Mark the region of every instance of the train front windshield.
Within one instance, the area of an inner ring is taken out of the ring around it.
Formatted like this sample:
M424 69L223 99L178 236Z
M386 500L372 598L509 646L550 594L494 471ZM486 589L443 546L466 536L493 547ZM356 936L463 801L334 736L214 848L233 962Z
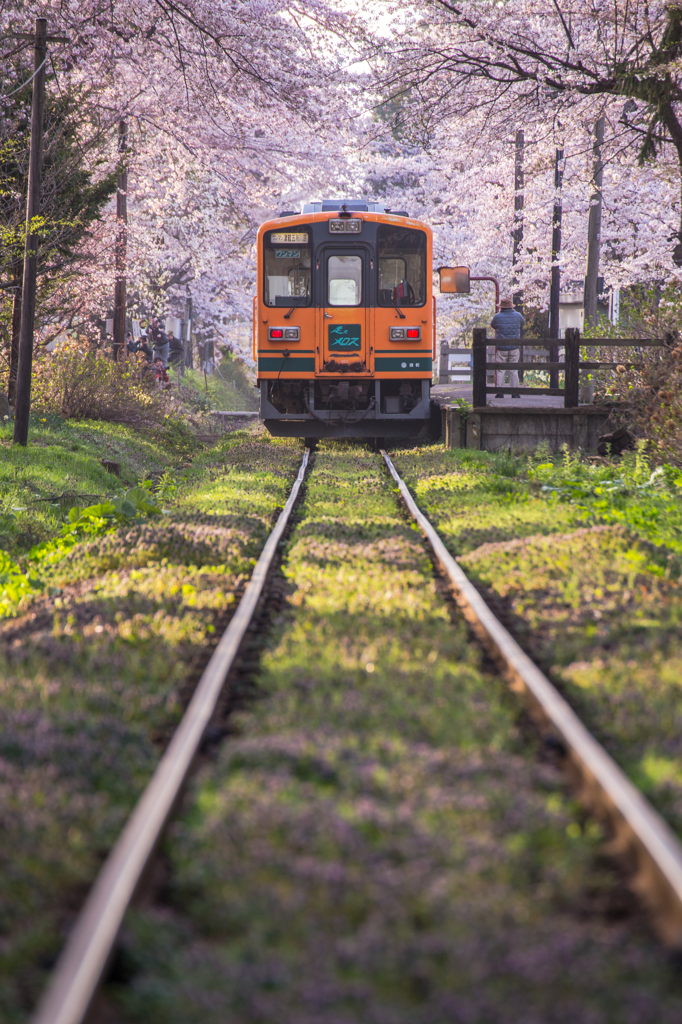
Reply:
M265 241L264 256L264 300L266 305L271 307L286 306L308 306L311 302L311 230L298 228L289 232L270 232Z
M424 306L426 299L426 234L422 231L390 225L379 224L378 231L379 306Z
M359 306L362 301L362 282L363 264L361 256L346 255L330 256L328 263L329 287L328 301L330 306Z

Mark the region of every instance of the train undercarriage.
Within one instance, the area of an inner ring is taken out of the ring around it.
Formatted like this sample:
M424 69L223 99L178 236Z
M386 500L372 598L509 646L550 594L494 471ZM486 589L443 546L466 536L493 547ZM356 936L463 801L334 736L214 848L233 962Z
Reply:
M415 437L430 421L430 381L423 379L374 379L345 377L312 379L260 380L260 415L270 433L276 436L323 438L334 437Z

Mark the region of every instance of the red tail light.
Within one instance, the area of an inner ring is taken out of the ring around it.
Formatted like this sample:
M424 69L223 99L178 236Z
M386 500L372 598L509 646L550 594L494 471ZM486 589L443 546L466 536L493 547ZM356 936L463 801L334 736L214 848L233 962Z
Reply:
M407 332L407 337L410 338L419 338L420 333L419 329L408 329Z
M283 339L283 329L277 329L273 328L270 332L270 337L274 339Z

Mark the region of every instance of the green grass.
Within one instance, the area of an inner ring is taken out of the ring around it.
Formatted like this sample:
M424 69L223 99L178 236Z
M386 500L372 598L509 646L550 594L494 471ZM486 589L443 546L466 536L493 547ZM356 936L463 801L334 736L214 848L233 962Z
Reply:
M236 733L192 782L186 809L172 827L164 850L170 870L164 905L128 914L123 955L129 981L106 986L112 1016L119 1021L170 1024L447 1024L461 1020L473 1024L677 1021L682 1013L682 994L654 941L630 922L616 923L599 911L611 898L613 879L594 859L600 830L581 821L557 768L539 759L533 736L519 722L519 706L499 678L487 675L461 621L453 624L418 534L404 518L379 457L353 445L322 444L309 479L302 515L287 545L280 584L288 603L262 641L258 700L231 720Z
M485 586L527 650L545 666L586 723L640 787L682 835L682 587L682 500L678 470L653 471L641 450L614 464L592 464L567 454L553 461L545 453L532 459L445 450L436 447L397 454L396 462L447 544L471 576Z
M16 556L27 552L34 544L52 537L59 531L71 506L94 504L98 500L122 494L127 488L153 475L160 474L178 461L176 456L161 445L126 427L92 421L80 423L56 421L53 425L32 426L28 447L12 445L12 426L0 426L0 548ZM100 464L102 459L119 462L122 474L119 479Z
M237 360L224 359L213 375L205 375L199 370L185 369L183 374L179 376L171 366L170 373L171 381L178 389L179 396L190 406L201 411L217 410L226 411L239 411L256 410L258 406L258 391L247 377L243 365Z
M27 1021L69 924L158 760L209 653L229 619L238 590L251 571L278 508L282 506L302 456L299 444L244 432L228 436L212 448L195 452L192 462L181 462L175 449L152 444L121 428L67 424L59 429L36 431L26 450L4 449L23 474L20 486L6 469L1 496L21 486L24 501L51 488L70 489L84 500L97 487L103 496L156 474L156 495L166 514L98 536L85 537L67 555L39 566L45 588L13 617L0 622L0 1017L7 1024ZM62 524L61 510L49 514L31 509L30 533L54 536ZM107 475L97 463L103 449L122 463L122 480ZM20 553L28 543L15 534L10 541Z

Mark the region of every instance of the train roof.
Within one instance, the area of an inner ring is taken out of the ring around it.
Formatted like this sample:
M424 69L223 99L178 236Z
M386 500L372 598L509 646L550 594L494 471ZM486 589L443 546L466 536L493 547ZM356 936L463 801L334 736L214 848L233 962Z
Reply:
M262 223L259 228L258 234L259 238L268 230L275 228L285 219L293 226L302 223L321 221L328 219L330 214L338 213L342 216L353 214L365 214L364 219L389 223L404 222L406 225L424 230L430 234L431 230L429 225L415 218L410 218L406 210L394 210L379 202L360 200L324 200L302 204L301 211L284 211Z
M406 210L394 210L379 202L355 199L349 200L329 200L313 201L302 204L301 214L306 214L323 212L337 212L345 209L351 212L391 213L396 216L409 216ZM279 214L283 216L288 214Z

